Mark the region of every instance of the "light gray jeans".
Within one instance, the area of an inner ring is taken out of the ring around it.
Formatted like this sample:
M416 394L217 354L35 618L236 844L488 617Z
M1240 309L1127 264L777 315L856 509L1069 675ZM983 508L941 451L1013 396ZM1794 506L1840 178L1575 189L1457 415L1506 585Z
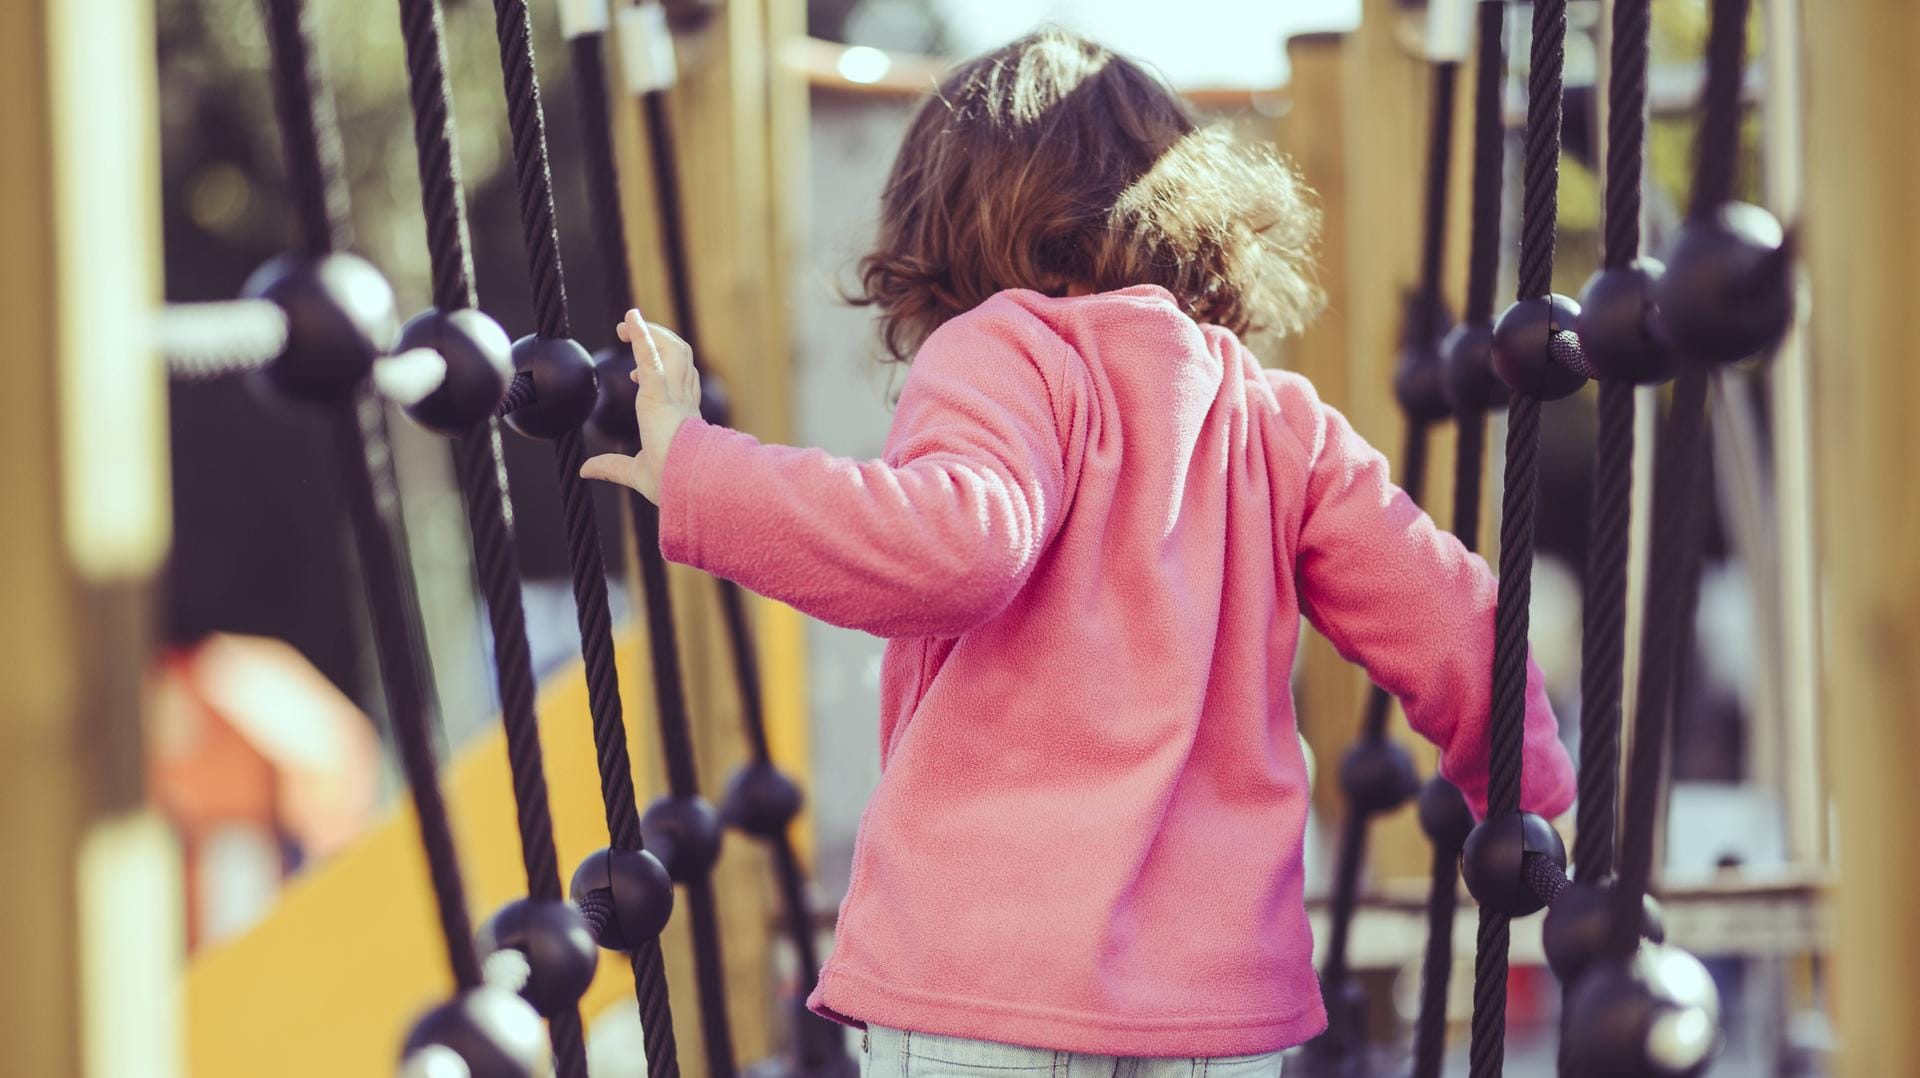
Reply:
M1280 1074L1282 1051L1231 1057L1116 1057L1025 1047L957 1037L897 1030L870 1024L861 1041L861 1078L1275 1078Z

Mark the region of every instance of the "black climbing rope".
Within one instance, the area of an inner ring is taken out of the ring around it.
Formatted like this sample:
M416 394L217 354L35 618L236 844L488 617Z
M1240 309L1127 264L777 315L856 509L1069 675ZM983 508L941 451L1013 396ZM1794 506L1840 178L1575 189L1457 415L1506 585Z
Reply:
M1652 531L1663 540L1650 555L1639 678L1620 839L1614 915L1615 947L1625 952L1638 942L1639 909L1651 882L1656 841L1654 832L1664 788L1665 757L1670 739L1675 676L1689 638L1699 587L1700 549L1704 534L1702 454L1709 367L1696 357L1686 357L1679 370L1657 448ZM1715 0L1707 49L1704 113L1696 144L1696 170L1688 217L1699 221L1733 198L1738 151L1741 77L1749 0Z
M555 847L535 702L536 685L529 645L498 427L487 410L454 436L453 455L473 543L475 568L488 614L529 899L556 904L564 900ZM477 299L456 140L442 11L439 0L400 0L399 11L404 38L435 309L423 319L473 308ZM552 1006L548 1019L557 1072L563 1078L584 1078L587 1072L584 1032L577 1003Z
M785 826L799 810L799 790L771 765L754 648L740 588L728 580L716 580L751 759L730 784L723 819L770 844L790 936L797 955L800 1001L812 992L819 971L803 870ZM626 89L641 99L665 270L665 285L677 331L701 360L669 99L677 75L665 11L658 3L645 3L619 11ZM597 231L606 299L617 320L634 302L618 183L604 53L604 7L587 2L575 6L566 29L582 119L589 198L595 218L606 225ZM658 511L646 498L629 494L657 682L660 731L671 797L686 803L698 798L692 745L679 667L665 566L658 549ZM729 1074L735 1066L721 973L723 966L710 874L700 870L686 880L709 1069L714 1074ZM839 1029L801 1008L796 1015L795 1063L805 1073L851 1067ZM631 451L639 435L626 408L620 416L603 409L600 433ZM709 421L727 424L725 400L711 372L704 372L702 412ZM603 383L623 390L629 362L617 349Z
M1359 735L1341 762L1340 781L1348 802L1336 854L1330 905L1327 956L1320 977L1329 1017L1328 1032L1314 1042L1314 1053L1337 1068L1359 1059L1366 1051L1363 1014L1357 1000L1349 999L1347 954L1370 824L1373 818L1396 809L1420 789L1410 755L1386 736L1392 696L1377 684L1369 687ZM1448 321L1441 292L1458 67L1456 56L1435 54L1432 61L1422 245L1418 279L1407 300L1394 390L1406 424L1401 486L1416 504L1423 499L1431 426L1451 414L1438 347ZM1437 8L1428 18L1445 18Z
M1480 901L1470 1062L1473 1078L1495 1078L1503 1067L1510 919L1540 908L1523 876L1534 868L1527 855L1538 850L1538 835L1558 843L1549 826L1534 827L1520 812L1524 750L1529 613L1537 499L1540 420L1543 400L1567 395L1584 383L1586 370L1572 326L1573 304L1551 293L1556 226L1566 24L1566 0L1536 0L1533 10L1517 300L1494 328L1494 366L1510 390L1490 727L1487 819L1468 843L1468 881ZM1476 886L1476 875L1490 869L1493 887Z
M658 510L639 493L626 492L636 545L653 676L656 715L669 794L650 808L643 824L666 817L681 825L673 828L675 852L665 860L674 878L683 885L689 912L704 1049L709 1073L717 1078L732 1078L737 1070L724 985L724 966L711 873L720 840L716 813L700 795L684 682L665 564L660 552ZM587 3L568 7L567 35L586 156L586 179L609 311L618 321L634 303L615 160L603 40L606 17L605 4ZM619 374L605 380L618 390L632 364L627 349L615 346L610 355ZM625 431L633 423L630 404L612 419ZM622 449L635 451L637 438L622 438ZM619 393L623 406L631 398Z
M1611 372L1599 381L1594 489L1584 599L1579 786L1574 867L1580 879L1605 880L1613 871L1617 794L1618 751L1622 703L1636 381ZM1622 280L1639 255L1650 26L1650 0L1616 0L1613 12L1609 82L1603 268ZM1584 296L1583 310L1598 313L1603 300L1591 286ZM1589 353L1602 354L1588 334Z
M611 844L615 852L645 849L618 689L604 562L593 503L579 472L585 457L580 415L555 424L553 437L603 801ZM571 333L556 222L544 117L532 43L531 19L525 0L495 0L496 28L509 115L516 184L539 336L549 343L565 341ZM678 1059L659 940L649 935L630 950L650 1078L674 1078L678 1073ZM534 368L536 398L529 408L560 403L540 399L539 368Z
M362 383L330 403L327 413L368 602L391 729L417 816L445 946L456 983L462 990L477 987L482 980L452 833L439 785L431 725L435 708L412 580L396 541L397 496L379 406ZM303 0L267 0L264 11L270 51L275 103L301 247L308 256L325 256L350 244L347 196L340 174L340 147L329 91Z
M1488 352L1499 256L1505 135L1500 98L1505 73L1504 2L1482 2L1476 10L1476 55L1468 281L1462 323L1450 333L1443 350L1457 430L1451 529L1470 552L1478 549L1484 480L1487 410L1501 401ZM1445 1054L1448 988L1453 968L1453 930L1458 905L1459 857L1473 822L1461 793L1444 779L1435 775L1421 794L1421 822L1434 847L1428 902L1428 936L1422 966L1421 992L1414 1032L1412 1078L1440 1078Z

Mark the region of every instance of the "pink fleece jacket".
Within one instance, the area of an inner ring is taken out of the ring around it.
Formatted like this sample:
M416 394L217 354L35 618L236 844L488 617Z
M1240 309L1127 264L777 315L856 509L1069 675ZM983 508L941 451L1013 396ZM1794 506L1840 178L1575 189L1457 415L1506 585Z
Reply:
M1484 809L1495 581L1488 569L1390 483L1388 465L1299 375L1263 369L1231 332L1187 319L1164 289L1149 286L1072 299L1009 290L939 328L913 361L882 460L851 461L691 421L675 436L664 468L661 541L665 556L735 580L823 620L888 638L882 675L882 778L862 821L835 948L811 1005L840 1020L1106 1055L1215 1056L1267 1051L1305 1041L1325 1026L1303 896L1302 844L1310 794L1288 686L1303 614L1404 704L1411 726L1442 748L1441 771ZM1565 810L1574 782L1537 669L1529 670L1523 804L1545 814Z

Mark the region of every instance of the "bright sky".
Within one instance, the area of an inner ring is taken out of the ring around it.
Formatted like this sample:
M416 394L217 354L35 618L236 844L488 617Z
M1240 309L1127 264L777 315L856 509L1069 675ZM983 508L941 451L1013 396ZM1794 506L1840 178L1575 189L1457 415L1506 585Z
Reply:
M1083 32L1118 51L1155 65L1177 85L1269 87L1284 84L1288 73L1282 43L1296 33L1353 28L1359 20L1360 0L1077 0L931 0L949 25L955 53L970 54L1001 44L1043 23L1056 23Z

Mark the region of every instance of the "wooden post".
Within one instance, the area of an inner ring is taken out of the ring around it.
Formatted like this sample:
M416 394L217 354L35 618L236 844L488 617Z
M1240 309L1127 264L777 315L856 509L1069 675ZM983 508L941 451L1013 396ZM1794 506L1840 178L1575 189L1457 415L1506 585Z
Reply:
M1347 222L1345 263L1348 352L1344 360L1344 381L1321 386L1323 396L1344 411L1360 434L1392 459L1399 479L1405 422L1391 386L1401 347L1406 295L1418 283L1432 77L1431 64L1408 49L1410 18L1394 0L1364 0L1361 26L1347 39L1343 73L1343 133L1347 155L1342 198ZM1431 851L1411 811L1381 817L1373 829L1369 861L1375 872L1388 875L1423 875L1430 867ZM1434 477L1450 476L1451 439L1446 428L1431 431L1430 452ZM1430 772L1436 755L1398 720L1389 727L1392 736L1412 750L1423 772ZM1360 711L1357 704L1342 715L1321 717L1341 723L1341 749L1351 737ZM1460 255L1464 230L1455 230L1451 255ZM1468 190L1460 185L1449 188L1457 207ZM1428 485L1435 494L1451 485L1448 478ZM1338 756L1322 756L1326 775ZM1448 257L1449 266L1465 266L1465 257ZM1365 692L1364 675L1352 673L1361 692ZM1337 791L1336 783L1322 782L1321 790ZM1470 91L1456 98L1471 102Z
M637 99L615 90L614 115L636 290L651 319L671 323L670 287L691 288L702 360L725 383L739 427L776 441L790 434L789 343L784 303L786 231L779 211L790 203L779 193L795 169L775 155L796 152L805 145L774 125L793 122L794 97L804 98L803 77L769 61L774 38L803 30L803 10L796 0L759 0L722 5L709 25L678 37L679 81L670 94L691 281L666 281L656 198L646 151L646 122ZM773 1002L780 992L769 957L776 948L774 893L764 846L731 834L714 878L720 908L732 1023L742 1065L775 1051ZM670 569L703 790L715 801L746 753L732 663L711 577L674 566ZM765 690L770 742L783 769L805 782L804 624L793 610L749 596ZM683 1072L692 1078L704 1075L687 928L677 923L666 934L667 958ZM641 727L636 744L653 746L651 698L643 679L630 687L627 705Z
M1920 486L1907 474L1920 454L1920 427L1914 412L1920 381L1911 354L1914 297L1920 290L1920 217L1914 213L1913 181L1920 172L1920 150L1906 105L1920 95L1911 45L1920 38L1920 8L1906 0L1833 0L1805 13L1808 71L1806 94L1809 173L1806 232L1812 277L1816 454L1821 481L1819 510L1827 619L1825 714L1842 885L1835 887L1834 1007L1844 1076L1920 1074L1920 1024L1913 1020L1914 1001L1920 998L1920 921L1912 907L1920 876L1914 821L1920 817L1920 783L1913 777L1920 741L1912 707L1920 691L1920 548Z
M1286 146L1309 186L1319 193L1322 216L1319 277L1326 294L1326 308L1312 327L1285 345L1285 365L1309 378L1326 399L1344 407L1348 399L1353 349L1352 283L1348 271L1352 226L1347 189L1350 151L1346 133L1345 53L1354 46L1347 34L1322 33L1296 36L1288 42L1291 106L1284 119ZM1308 628L1302 648L1296 698L1300 729L1316 758L1318 776L1331 779L1341 751L1351 737L1367 691L1363 676L1340 656L1325 638ZM1325 811L1338 811L1340 801L1335 781L1315 781L1316 806Z
M144 0L22 0L0 40L0 90L13 162L0 176L0 235L8 236L10 255L0 261L0 322L10 334L2 363L12 408L0 429L1 556L6 582L0 641L9 672L0 682L0 847L6 866L0 914L0 1074L165 1077L181 1073L176 980L182 945L177 857L167 833L144 809L141 778L140 694L147 653L148 584L164 551L168 525L162 370L150 344L158 287L158 187L151 8Z

